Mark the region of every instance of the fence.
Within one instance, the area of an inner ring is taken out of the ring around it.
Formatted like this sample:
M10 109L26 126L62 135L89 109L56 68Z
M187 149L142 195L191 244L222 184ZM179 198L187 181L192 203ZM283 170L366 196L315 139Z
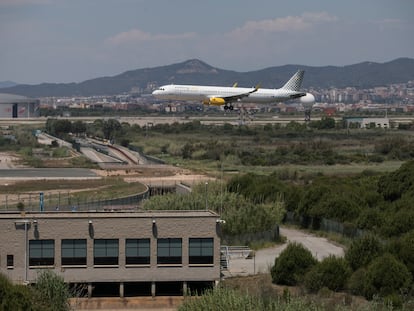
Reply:
M142 201L149 197L149 190L147 189L146 191L136 194L124 197L108 199L99 199L99 194L89 198L78 198L75 193L66 192L50 193L46 192L37 194L29 193L24 193L13 195L4 195L3 197L4 201L0 203L0 210L7 211L25 210L28 211L85 211L129 209L137 209Z
M278 240L280 236L279 231L279 226L277 225L271 230L259 232L242 234L238 235L223 235L221 238L221 242L222 244L233 245L247 245L251 243L251 242L262 241L276 241Z
M324 218L297 215L293 212L290 211L286 213L285 222L288 223L298 225L304 228L310 228L327 232L331 232L341 234L341 235L353 238L363 236L366 232L363 230L357 228L355 224L349 223L343 223L336 221Z

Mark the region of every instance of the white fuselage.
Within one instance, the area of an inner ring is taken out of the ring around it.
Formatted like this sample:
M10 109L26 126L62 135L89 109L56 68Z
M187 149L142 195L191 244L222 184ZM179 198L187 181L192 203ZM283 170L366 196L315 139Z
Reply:
M164 85L152 93L156 98L168 100L199 101L208 101L213 98L219 98L235 96L251 92L248 96L235 100L237 101L253 103L271 103L284 101L293 98L297 98L305 95L305 93L281 88L279 89L262 89L260 88L253 92L254 88L228 87L212 86L190 85Z

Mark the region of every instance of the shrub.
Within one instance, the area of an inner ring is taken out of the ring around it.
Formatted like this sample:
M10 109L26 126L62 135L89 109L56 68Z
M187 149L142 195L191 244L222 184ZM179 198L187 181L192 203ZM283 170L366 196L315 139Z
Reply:
M348 281L347 287L353 295L363 295L364 291L365 291L366 275L366 268L361 268L352 273Z
M364 296L369 299L372 299L375 294L377 294L382 297L398 294L405 291L409 286L411 282L411 275L406 266L395 258L395 257L389 254L385 254L380 257L376 258L367 268L366 280L364 288Z
M20 211L23 211L24 209L24 203L23 202L19 202L17 205L17 209Z
M396 242L395 243L394 250L397 258L399 258L406 266L411 273L413 278L414 278L414 230L413 230L403 236Z
M18 310L45 311L52 310L40 300L37 294L30 286L18 285L13 285L5 276L0 274L0 310Z
M342 290L344 288L347 281L351 273L349 266L346 260L342 258L338 258L333 256L329 256L321 262L314 266L312 268L306 275L304 284L307 289L312 292L316 292L323 288L327 288L334 291Z
M46 302L55 310L65 311L66 310L70 310L70 307L68 299L71 297L70 291L68 285L64 281L62 277L57 275L50 270L45 270L38 275L36 282L35 289L39 294L42 301Z
M299 243L290 243L285 250L281 253L279 257L275 259L275 263L271 270L272 281L275 283L285 285L296 285L302 282L305 274L317 263L316 259L312 256L311 252Z
M350 266L354 271L360 268L368 265L373 259L377 257L383 252L382 247L379 240L375 237L371 235L367 235L353 241L349 248L345 254L345 258L348 262Z
M180 311L209 310L216 310L237 311L241 310L246 311L256 311L260 310L273 311L290 311L294 310L309 311L322 311L326 309L315 302L300 298L291 299L290 295L286 291L283 299L279 299L271 297L256 296L242 291L223 287L217 287L206 292L201 297L185 299L178 309Z

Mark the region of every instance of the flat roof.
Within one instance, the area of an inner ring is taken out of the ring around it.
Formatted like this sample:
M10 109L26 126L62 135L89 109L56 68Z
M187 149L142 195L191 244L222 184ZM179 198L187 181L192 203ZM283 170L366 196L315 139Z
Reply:
M0 212L0 219L73 219L106 218L178 218L189 218L210 217L219 218L218 214L209 210L164 210L160 211L133 211L135 212L127 211L128 212L118 211L111 212L101 211L92 212L88 211L82 212L63 212L59 211L37 212Z
M19 95L4 93L0 93L0 104L5 103L10 103L29 102L33 102L38 101L38 99L32 98L27 97Z

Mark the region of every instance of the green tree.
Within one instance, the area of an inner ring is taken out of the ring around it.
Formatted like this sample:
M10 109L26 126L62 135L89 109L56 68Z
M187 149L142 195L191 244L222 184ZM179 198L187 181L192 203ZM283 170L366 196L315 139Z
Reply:
M332 256L329 256L319 263L312 267L305 277L304 284L307 289L312 292L316 292L325 287L329 289L335 291L343 290L348 279L351 274L351 270L346 260L345 259Z
M394 201L402 197L407 191L414 192L414 161L410 161L405 163L396 171L383 176L378 183L378 189L379 193L383 195L384 199L391 201Z
M59 136L63 134L67 134L70 132L71 132L72 127L72 123L68 120L55 120L54 127L54 134L58 136Z
M380 257L374 259L367 269L364 291L364 296L371 300L376 293L382 297L384 297L391 295L399 294L408 290L412 279L412 276L405 265L390 254L385 254Z
M365 291L366 281L367 268L359 268L359 269L354 272L353 272L348 281L347 286L351 293L355 295L364 295Z
M407 266L408 269L411 273L414 280L414 229L396 240L391 244L390 248L392 253Z
M350 266L354 271L362 267L366 267L371 261L381 255L383 251L380 241L375 236L371 235L367 235L360 238L353 240L350 246L347 250L345 254L345 258L348 262Z
M312 121L309 125L310 127L320 129L334 129L335 127L335 119L330 117L322 117L321 120L317 121Z
M302 282L306 273L317 263L317 260L312 256L311 252L302 245L298 243L290 243L282 253L275 259L275 263L271 270L271 274L273 283L284 285L296 285Z
M85 133L87 128L85 123L79 120L78 120L74 122L73 121L72 128L72 132L76 134L77 134Z
M106 139L113 140L117 135L121 131L122 127L119 121L118 121L114 119L109 119L108 121L104 121L103 124L103 129L104 138Z

